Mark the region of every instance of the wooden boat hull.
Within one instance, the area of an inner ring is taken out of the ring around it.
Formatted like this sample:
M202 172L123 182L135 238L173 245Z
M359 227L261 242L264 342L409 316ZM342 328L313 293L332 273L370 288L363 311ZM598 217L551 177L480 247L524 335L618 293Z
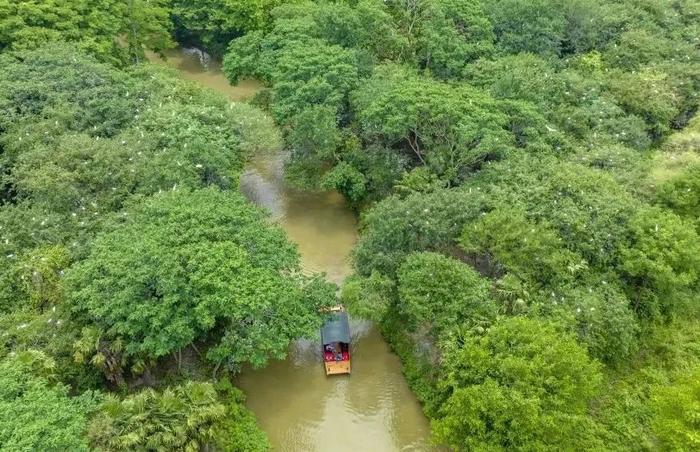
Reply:
M329 361L325 362L325 367L326 375L349 374L351 373L351 360L346 360L342 361Z

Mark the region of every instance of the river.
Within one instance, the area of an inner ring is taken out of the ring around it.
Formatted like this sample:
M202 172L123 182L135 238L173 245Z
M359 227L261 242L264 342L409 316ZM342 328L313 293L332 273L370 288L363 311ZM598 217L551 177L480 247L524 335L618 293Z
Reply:
M351 320L353 371L351 376L326 377L320 357L319 339L297 341L291 346L287 360L275 361L263 369L243 371L235 383L247 394L247 403L268 435L275 450L295 452L394 451L431 451L428 423L402 375L400 362L370 321ZM358 235L356 217L336 192L304 192L289 187L282 176L283 155L254 157L241 179L241 191L252 201L266 208L298 246L304 271L325 273L330 280L340 284L350 271L349 255ZM246 80L232 87L221 72L218 64L196 50L177 49L168 52L165 62L150 54L149 59L159 64L167 64L179 70L183 77L215 90L235 101L240 101L254 94L262 86L254 80Z

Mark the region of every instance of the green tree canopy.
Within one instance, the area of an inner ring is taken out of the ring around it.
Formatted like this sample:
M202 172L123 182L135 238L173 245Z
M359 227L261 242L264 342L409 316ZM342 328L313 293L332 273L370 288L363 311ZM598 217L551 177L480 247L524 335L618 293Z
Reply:
M428 165L437 174L451 181L460 181L469 169L477 167L484 159L502 156L515 142L506 129L508 118L500 109L500 105L487 94L467 85L453 86L416 75L400 67L388 66L376 70L375 76L353 95L353 103L363 138L371 142L378 142L388 147L403 149L413 157L418 164Z
M488 325L496 316L497 306L490 297L490 283L481 277L470 267L460 262L437 253L424 252L409 255L398 271L398 308L408 321L409 327L417 328L428 326L437 338L458 327L465 326Z
M435 76L442 79L457 78L461 77L465 66L479 58L491 56L495 51L494 43L495 38L492 25L485 13L481 2L477 0L462 1L452 0L425 1L424 10L420 12L421 17L417 28L416 37L417 57L420 64L430 69Z
M18 50L33 49L45 44L60 41L75 42L83 50L93 54L102 60L120 64L142 60L144 49L163 50L174 45L170 37L171 24L169 16L169 0L129 0L118 2L103 0L73 0L69 1L55 0L0 0L0 50Z
M460 244L463 249L469 253L486 256L492 273L497 273L500 267L522 279L528 280L535 284L549 285L551 283L564 283L579 269L587 267L586 262L578 255L566 249L563 245L561 239L546 222L538 224L531 222L520 212L496 210L484 215L465 229Z
M501 450L556 450L562 447L583 446L586 430L590 428L585 417L588 402L596 394L601 378L599 367L572 338L561 334L544 322L519 318L511 318L497 323L482 336L466 336L463 345L452 345L445 349L446 378L441 386L448 398L433 424L435 437L456 449Z
M700 228L698 221L700 217L700 164L694 163L682 169L679 174L663 183L658 189L657 198L659 203L669 208L682 217L692 222L696 222L696 227Z
M693 227L674 214L655 208L640 209L630 220L630 241L621 245L621 272L627 283L629 295L634 307L640 315L651 318L666 317L679 312L679 308L684 306L690 296L688 290L697 285L700 266L700 241Z
M54 377L55 365L52 359L39 351L29 350L0 360L0 447L4 450L64 450L87 451L88 445L85 435L90 414L96 409L97 399L94 393L86 393L77 397L69 397L69 388L55 381Z
M675 451L692 450L700 446L700 438L698 434L700 423L698 416L700 412L700 369L696 368L679 378L673 384L657 388L654 393L652 402L654 414L653 425L654 432L664 448Z
M604 3L597 0L585 0L548 2L543 0L530 1L516 0L501 0L487 3L485 8L493 24L494 30L499 46L507 52L516 53L525 51L553 55L561 55L586 51L606 43L617 25L616 17Z
M212 448L234 452L269 450L269 446L263 433L253 423L253 417L240 405L242 398L240 392L226 384L227 391L219 394L216 385L190 381L184 384L166 388L161 391L146 389L128 396L122 400L110 395L90 423L88 436L92 447L99 451L138 450L200 450ZM242 439L235 429L248 428L251 435L248 439Z
M266 224L263 213L250 205L238 194L209 189L197 191L178 190L158 195L135 205L121 215L111 231L103 233L94 241L87 259L74 265L68 273L68 297L77 315L96 328L110 355L120 354L132 361L156 359L172 353L216 331L218 339L206 354L214 362L236 371L244 361L260 367L270 356L284 357L290 340L316 330L320 321L318 309L332 301L333 288L316 280L308 281L294 274L298 269L298 254L279 228ZM107 356L99 356L98 361L103 363ZM314 289L321 283L323 290Z
M131 199L169 190L174 187L195 189L210 186L234 190L245 159L254 153L280 148L281 138L270 117L245 103L231 105L224 99L175 78L169 73L144 66L125 73L81 53L67 45L53 45L42 49L1 54L0 70L0 137L3 196L0 213L0 276L4 284L0 292L0 310L6 305L21 306L26 302L26 262L50 257L44 252L51 247L66 247L70 261L82 257L89 242L114 212L120 210Z
M426 251L443 250L456 246L458 238L466 223L479 215L483 199L480 192L474 192L468 203L464 203L464 194L456 190L441 189L428 193L415 193L403 198L392 196L381 202L363 216L363 233L354 251L355 264L361 274L368 275L374 270L393 276L407 255L415 251Z
M246 1L240 0L172 0L172 17L175 35L180 43L201 45L216 56L222 56L231 40L246 33L269 27L272 20L271 12L276 7L284 3L290 3L277 0Z

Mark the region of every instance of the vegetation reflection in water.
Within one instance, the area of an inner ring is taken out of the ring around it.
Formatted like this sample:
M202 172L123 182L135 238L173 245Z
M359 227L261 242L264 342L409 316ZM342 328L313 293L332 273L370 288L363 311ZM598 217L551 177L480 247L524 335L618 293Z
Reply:
M276 449L288 451L430 450L428 423L402 375L400 363L371 322L353 321L353 376L326 378L320 359L319 340L299 340L291 346L288 360L273 362L261 370L245 369L236 383L246 392L248 406L252 409ZM285 184L282 172L284 154L254 156L241 180L241 189L248 198L267 209L299 247L303 268L310 272L325 272L330 280L339 284L350 271L349 255L357 236L357 220L341 196L333 192L307 192L294 189ZM151 61L167 64L179 70L184 78L192 80L226 95L234 101L249 98L262 86L254 80L245 80L235 86L230 85L214 60L204 69L198 54L177 49L167 53L165 62L155 55L149 55Z

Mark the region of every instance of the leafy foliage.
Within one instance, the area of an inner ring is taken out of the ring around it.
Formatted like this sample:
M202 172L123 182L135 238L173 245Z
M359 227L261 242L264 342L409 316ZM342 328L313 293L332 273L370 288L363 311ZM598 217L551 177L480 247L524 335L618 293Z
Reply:
M446 249L456 245L457 239L466 222L476 217L479 213L481 197L479 192L473 194L473 204L466 205L460 202L464 199L463 193L453 190L437 190L426 194L420 193L411 194L404 199L394 196L387 198L365 214L362 219L363 233L354 251L354 256L357 268L361 274L368 275L374 270L393 276L407 255L412 252Z
M172 18L175 28L174 32L178 42L191 43L202 45L216 56L222 56L230 40L247 32L268 27L271 21L271 10L283 3L278 0L245 1L237 0L173 0L172 5Z
M461 243L462 248L468 253L485 254L490 261L491 273L497 273L499 265L520 279L529 280L535 284L564 283L569 279L569 274L577 271L577 267L586 264L581 257L563 248L560 238L547 223L534 224L526 219L522 213L495 210L484 215L464 231Z
M225 402L211 383L186 382L185 384L166 388L161 391L146 389L120 400L109 395L89 425L89 436L91 445L94 449L108 451L130 449L163 450L199 450L217 446L224 450L234 451L253 450L268 450L266 441L258 431L256 441L249 443L238 443L236 437L231 438L226 436L231 425L237 422L248 422L246 410L239 406L240 396L233 388L229 388L238 399L232 399L230 405Z
M297 253L278 228L267 224L265 214L248 204L237 191L239 173L250 154L279 149L281 136L268 116L247 104L235 104L146 65L118 70L66 44L52 44L42 48L2 53L0 75L0 196L0 328L0 378L3 382L0 448L11 450L117 450L131 443L135 448L208 447L231 451L268 450L269 444L250 413L242 406L243 396L230 385L216 393L209 384L188 382L184 373L173 372L172 379L183 383L176 392L126 395L133 385L159 383L153 372L158 359L198 344L205 352L195 365L209 372L223 366L235 371L243 361L261 366L269 356L283 356L289 340L318 327L318 308L334 298L334 287L318 278L298 275ZM99 399L90 389L112 389L119 386L127 397L109 396L110 409L127 406L116 421L103 411L93 420L89 439L86 427Z
M245 398L243 393L232 385L228 379L221 379L216 383L215 387L227 409L227 415L225 420L219 428L221 432L218 436L217 448L229 452L263 452L271 449L267 436L260 428L252 412L244 406Z
M415 328L424 324L433 324L434 334L438 337L454 328L488 324L496 315L496 306L489 296L490 284L468 266L437 253L424 252L410 255L398 270L398 284L399 308L407 320L408 326Z
M17 287L22 273L20 261L32 259L23 255L35 247L65 246L72 258L85 252L86 244L102 226L111 212L120 210L130 198L148 195L175 187L198 188L212 185L225 189L237 187L237 176L247 155L279 147L279 136L267 116L248 106L227 107L225 102L162 73L145 68L126 74L80 54L65 45L45 49L4 55L0 79L1 129L5 130L0 140L3 150L0 163L4 169L3 181L10 189L6 204L0 211L0 246L9 276L8 285Z
M95 240L88 257L71 268L67 276L70 300L78 314L97 327L103 340L122 344L125 358L148 360L168 355L215 331L220 339L208 352L208 358L236 370L245 362L263 366L269 356L284 357L289 341L319 327L318 308L329 303L333 294L332 289L325 291L326 299L314 299L306 289L321 282L286 275L297 270L298 262L296 251L278 228L266 225L262 213L247 204L241 195L210 190L190 192L179 190L156 196L127 210L112 230L101 235ZM115 343L114 353L121 352Z
M318 308L334 302L334 288L317 277L301 276L294 247L235 191L240 171L250 154L288 150L287 178L301 187L339 191L362 216L361 237L353 255L358 274L347 281L341 296L353 311L373 317L402 359L407 378L433 420L435 439L457 450L690 449L697 445L698 287L700 214L698 200L700 72L698 1L594 0L415 0L302 1L179 0L0 2L0 331L0 379L6 379L0 447L13 449L158 448L265 450L270 447L231 384L192 383L176 372L172 388L111 397L91 424L90 445L83 434L97 397L86 389L153 381L154 365L181 358L182 349L205 349L198 367L233 370L283 355L289 340L317 328ZM270 86L258 100L271 115L244 104L233 104L147 66L126 67L143 59L144 48L159 51L171 46L170 30L181 44L203 46L224 60L224 70L231 81L254 76Z
M168 0L129 0L122 2L114 2L102 0L49 1L37 0L1 0L0 5L0 50L19 50L34 49L48 43L59 41L75 42L83 50L98 56L101 60L121 64L143 60L144 47L160 51L173 46L170 36L171 24L169 19Z
M460 283L445 284L447 297L431 290L464 262L490 279L489 300L502 316L525 315L533 321L557 325L549 329L550 341L575 338L591 355L605 363L611 372L623 371L639 350L649 350L640 334L662 319L667 322L678 313L691 311L696 295L694 227L666 210L651 207L630 195L609 174L615 170L550 159L509 158L502 162L490 164L459 188L415 191L403 198L396 196L385 199L363 215L363 233L354 255L359 271L373 279L387 278L386 287L397 286L395 291L380 291L366 280L360 284L367 300L373 300L383 314L384 330L406 364L409 380L426 406L427 413L436 420L435 435L456 449L485 447L524 448L599 447L601 439L627 444L606 418L619 406L611 405L592 416L581 407L575 416L560 413L543 424L523 422L553 410L536 408L527 397L511 395L486 378L478 389L460 392L464 397L451 399L440 392L441 384L465 375L465 370L452 367L458 350L466 343L482 333L470 325L471 317L457 321L451 309L462 291ZM412 268L411 279L417 282L412 290L424 296L414 298L430 308L415 317L444 329L431 339L421 330L410 330L411 317L402 311L404 268ZM461 259L446 268L438 260L452 261L442 255L424 268L409 266L414 251L437 251ZM495 413L516 413L512 419L494 421ZM573 418L582 426L580 431L565 423ZM557 432L548 432L546 425L562 425ZM480 355L474 363L487 363L493 360ZM456 308L457 315L467 315L469 308ZM514 425L525 430L509 437ZM445 343L446 351L436 352L438 344ZM631 421L648 426L648 419ZM591 391L588 401L601 397ZM675 244L665 241L667 236L674 236ZM638 403L648 406L648 398ZM469 421L464 413L474 413Z
M685 290L696 285L698 278L697 269L700 268L700 248L698 248L698 237L693 228L674 215L654 208L639 211L631 221L632 244L622 250L622 271L624 276L631 279L630 288L635 308L643 314L651 317L678 312L676 305L689 297Z
M697 415L700 409L700 380L698 376L698 369L690 371L677 382L670 386L658 388L653 397L653 403L655 414L653 425L657 436L665 447L671 450L690 450L696 448L700 443L697 433L699 428Z
M94 393L86 393L77 397L69 397L69 388L55 381L54 377L55 363L43 353L35 350L29 350L0 361L0 447L5 450L88 450L88 444L84 435L91 412L95 410L98 399Z
M486 158L502 155L513 141L506 131L507 117L499 112L499 105L486 95L467 86L456 87L407 74L403 76L401 68L387 67L377 70L377 75L355 94L354 107L358 112L358 119L363 137L369 141L376 141L387 147L400 146L413 153L413 157L421 163L429 166L434 173L452 182L459 181L467 170L475 167Z
M271 108L279 123L292 129L285 142L293 155L289 164L290 179L304 187L336 188L356 207L383 198L405 170L425 166L445 184L460 184L486 161L504 158L522 151L529 153L572 153L585 146L587 151L617 143L643 150L670 133L671 128L686 121L699 104L690 87L700 83L694 76L699 60L685 36L692 36L692 25L670 9L646 7L639 13L632 2L617 4L596 0L536 3L513 0L493 2L436 0L375 2L369 0L347 4L319 2L280 6L271 12L271 26L259 28L233 40L225 59L225 71L233 83L242 76L258 76L271 84ZM358 156L357 149L383 149L399 157L392 160L382 160L387 170L372 175L367 160ZM646 52L629 49L628 28L663 41L662 49ZM690 15L692 8L680 4L674 7ZM651 102L643 99L648 91L657 94ZM674 26L681 34L669 32ZM319 143L318 151L309 147Z
M448 397L433 425L438 439L457 449L555 449L562 446L582 446L589 426L585 418L587 402L595 395L601 378L598 365L590 360L583 349L577 345L574 339L557 333L553 328L540 322L513 317L494 325L482 337L468 336L464 338L464 345L445 349L448 359L446 378L441 384Z
M528 52L555 55L584 52L606 43L610 38L615 26L615 15L601 2L594 0L561 1L554 2L511 0L502 0L489 3L486 9L492 21L499 47L509 53Z
M65 247L57 246L36 248L29 253L8 272L2 275L6 278L6 283L3 287L0 297L4 305L2 310L8 312L17 307L16 303L20 300L26 300L33 309L42 309L53 307L62 302L62 295L60 281L63 272L70 264L70 255Z
M416 57L421 65L431 70L434 75L442 79L459 78L466 65L481 57L491 56L495 52L493 27L486 15L480 1L467 1L441 0L430 2L424 2L424 8L419 14L418 30L416 34Z

